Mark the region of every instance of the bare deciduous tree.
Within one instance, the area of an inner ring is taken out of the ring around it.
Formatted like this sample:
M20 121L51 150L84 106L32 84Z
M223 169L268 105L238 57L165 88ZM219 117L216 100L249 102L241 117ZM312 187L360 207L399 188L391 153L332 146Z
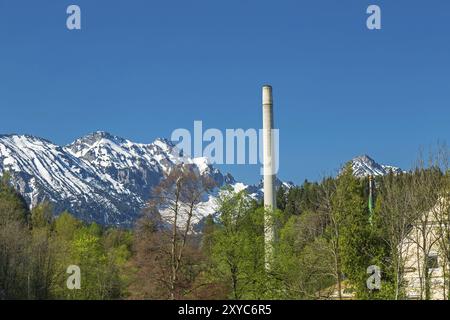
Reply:
M328 244L327 248L333 260L332 272L331 272L336 281L336 285L338 293L338 299L342 301L342 285L343 277L340 247L340 235L343 222L341 217L333 209L332 201L336 190L336 179L324 179L319 190L320 193L318 206L319 212L325 221L323 224L328 226L326 236L327 236Z
M191 234L194 222L198 222L200 217L199 211L207 191L211 190L215 184L213 180L207 176L201 174L192 166L183 164L175 167L160 183L153 191L151 199L149 203L147 213L158 227L158 246L153 248L157 251L158 259L163 260L167 268L163 267L158 268L159 272L158 281L167 287L170 299L175 299L183 296L182 287L179 277L182 268L189 272L189 254L187 254L191 247L188 242Z
M430 265L430 259L440 251L439 245L443 238L440 225L441 215L443 210L441 206L444 187L444 176L436 157L431 151L426 161L421 155L417 165L408 182L408 194L412 217L411 221L412 229L408 237L408 241L412 243L415 249L415 254L416 268L419 280L420 288L420 298L427 300L431 299L436 288L432 278L434 277L435 268Z
M379 222L382 226L384 233L382 237L386 244L389 251L389 257L386 268L392 270L394 283L394 299L397 300L401 298L404 286L405 258L409 248L408 234L411 230L411 223L415 218L412 213L410 201L410 197L408 191L408 178L404 175L395 175L392 173L385 177L378 191L380 200L379 215Z

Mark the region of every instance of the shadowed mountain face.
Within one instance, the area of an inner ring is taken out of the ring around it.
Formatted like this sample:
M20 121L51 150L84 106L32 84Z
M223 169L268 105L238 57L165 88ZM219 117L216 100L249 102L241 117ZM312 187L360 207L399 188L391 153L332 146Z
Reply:
M234 185L235 181L231 175L224 175L218 170L209 165L206 158L193 159L181 156L180 153L169 140L159 139L150 144L140 144L103 132L96 132L79 139L67 146L61 147L41 138L23 135L0 135L0 172L9 171L12 177L12 183L32 207L46 199L54 204L56 214L66 209L78 217L86 221L93 221L106 225L130 226L140 214L151 194L151 191L174 165L182 163L189 164L202 175L207 175L215 180L218 188L226 184ZM214 213L211 198L217 193L217 189L210 195L204 195L211 205L204 209L204 214Z

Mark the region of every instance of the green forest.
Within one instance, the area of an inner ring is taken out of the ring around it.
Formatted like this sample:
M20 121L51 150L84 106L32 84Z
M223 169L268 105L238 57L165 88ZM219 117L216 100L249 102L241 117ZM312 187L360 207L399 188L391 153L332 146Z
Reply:
M21 196L10 186L8 175L4 173L0 183L0 299L79 299L83 300L130 299L406 299L409 284L405 275L410 267L403 249L408 242L419 256L416 271L421 274L417 299L431 299L434 290L430 254L439 245L439 263L444 262L442 292L447 300L450 296L449 267L450 255L450 174L445 163L434 159L425 164L420 162L413 170L400 174L391 174L375 178L375 192L370 196L369 179L353 177L351 165L347 164L336 177L327 177L319 182L307 182L290 189L279 187L277 195L277 210L270 212L243 191L236 193L229 189L223 189L217 204L218 215L206 217L201 232L192 232L191 227L201 193L214 186L186 169L175 170L154 190L155 196L133 229L110 228L82 222L67 212L54 215L51 203L43 203L30 210ZM270 266L266 265L264 233L266 227L274 228L276 232ZM70 265L79 266L81 274L80 289L69 289L67 282L71 274L67 272ZM158 210L162 205L173 212L174 224L162 224ZM368 286L371 275L369 266L377 266L381 283L375 288ZM427 229L435 221L439 222L437 228ZM421 230L411 238L411 230Z

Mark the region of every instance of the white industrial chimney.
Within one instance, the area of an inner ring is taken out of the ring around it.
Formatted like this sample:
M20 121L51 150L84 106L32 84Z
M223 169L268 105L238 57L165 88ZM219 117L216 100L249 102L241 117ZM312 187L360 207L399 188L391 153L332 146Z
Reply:
M266 269L270 269L270 266L273 259L273 242L275 237L274 224L272 214L276 207L276 199L275 182L276 176L275 172L276 164L275 166L274 143L274 135L273 104L272 87L269 85L263 85L263 92L263 141L264 191L265 221L265 261Z

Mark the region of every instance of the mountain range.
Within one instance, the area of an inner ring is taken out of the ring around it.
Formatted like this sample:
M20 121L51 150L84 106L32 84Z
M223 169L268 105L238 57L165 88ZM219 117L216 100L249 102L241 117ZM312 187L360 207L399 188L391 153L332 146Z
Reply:
M174 166L182 163L191 165L202 175L207 175L215 181L217 187L205 196L200 207L200 218L215 213L215 201L221 187L228 184L236 190L246 189L256 200L263 197L262 185L248 185L236 181L231 174L224 174L208 162L207 158L191 158L182 154L171 141L164 139L156 139L153 143L147 144L135 143L129 140L102 131L98 131L83 137L66 146L58 146L48 140L28 135L0 135L0 174L6 171L10 173L12 185L20 192L31 208L44 201L50 201L53 205L56 213L67 210L82 220L90 222L94 221L103 225L131 226L141 213L151 195L151 191ZM353 158L353 168L356 176L375 175L386 174L389 170L400 171L395 167L380 165L368 156ZM277 186L283 185L289 189L293 184L277 180Z

